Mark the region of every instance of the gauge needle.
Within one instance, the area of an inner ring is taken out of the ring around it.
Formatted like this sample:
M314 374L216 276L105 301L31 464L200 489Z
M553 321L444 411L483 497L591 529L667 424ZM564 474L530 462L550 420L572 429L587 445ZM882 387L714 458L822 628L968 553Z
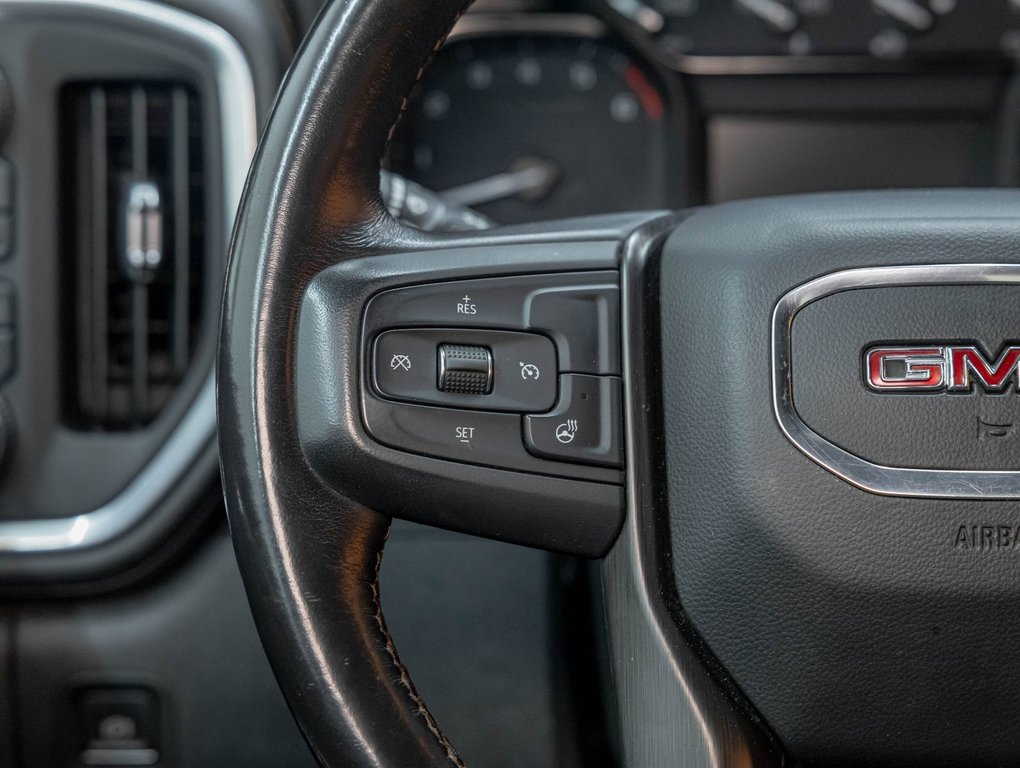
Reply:
M470 207L492 202L517 195L527 198L536 199L545 194L561 176L557 166L550 162L537 158L527 158L518 161L510 171L448 189L441 193L443 197L453 202Z
M917 31L924 31L930 28L934 22L934 17L928 9L911 0L872 0L873 7Z
M798 17L791 9L777 0L737 0L738 4L753 15L757 16L779 32L789 33L794 31L798 24Z

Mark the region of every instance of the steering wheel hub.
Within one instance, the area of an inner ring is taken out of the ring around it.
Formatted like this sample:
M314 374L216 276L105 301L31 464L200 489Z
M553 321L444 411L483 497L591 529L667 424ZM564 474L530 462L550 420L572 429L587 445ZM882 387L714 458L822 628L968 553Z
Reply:
M233 243L221 337L218 390L221 457L232 534L257 624L290 704L322 764L333 766L460 765L460 760L414 689L384 626L377 573L390 515L605 560L604 583L623 765L780 765L788 753L803 764L999 764L1014 760L1020 736L1020 614L1006 610L1020 595L1012 532L1017 529L1017 263L1017 192L916 192L810 196L725 205L681 214L624 215L443 237L402 226L389 217L379 195L379 159L412 85L462 9L460 0L355 0L327 4L289 75L256 159ZM464 392L419 364L445 355L475 376ZM448 315L434 316L420 297L452 283ZM480 297L513 311L486 317Z
M788 198L730 205L696 214L677 228L664 248L662 266L663 338L679 339L662 350L671 529L677 592L696 630L791 751L807 763L915 762L921 754L932 764L993 764L1018 746L1001 740L1002 707L1017 704L1018 672L985 652L1020 628L993 606L1015 602L1020 587L1011 561L990 562L957 543L960 526L1014 524L1018 454L1012 426L1018 417L1016 354L1010 352L1020 312L1016 265L1007 260L1018 248L1014 193L904 192ZM947 686L969 702L964 709L953 704ZM967 680L958 674L966 658Z

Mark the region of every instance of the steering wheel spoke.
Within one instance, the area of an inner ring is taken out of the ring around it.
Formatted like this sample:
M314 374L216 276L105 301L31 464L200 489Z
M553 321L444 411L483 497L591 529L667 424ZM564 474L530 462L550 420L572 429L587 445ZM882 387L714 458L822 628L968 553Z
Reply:
M301 299L296 364L296 401L300 443L309 464L332 488L389 515L514 542L590 557L605 554L620 528L624 510L623 376L620 330L620 254L625 239L642 224L663 217L645 214L580 220L552 229L548 226L490 232L460 241L434 239L431 247L341 261L314 276Z

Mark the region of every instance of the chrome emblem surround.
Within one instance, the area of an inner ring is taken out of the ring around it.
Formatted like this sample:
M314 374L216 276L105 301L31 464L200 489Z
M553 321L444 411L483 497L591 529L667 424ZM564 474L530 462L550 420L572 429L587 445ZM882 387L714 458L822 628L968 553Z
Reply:
M807 305L832 294L858 289L897 286L1020 284L1020 264L985 264L914 265L852 269L825 275L794 288L779 300L773 312L771 347L773 408L780 429L791 443L815 463L848 483L871 493L890 496L965 499L1020 499L1020 470L963 470L907 468L875 464L845 450L824 438L805 424L796 411L793 388L792 355L792 327L796 314ZM1004 387L1018 379L1016 368L1007 356L1014 347L1008 344L991 363L977 347L918 344L908 347L871 347L867 352L887 351L891 354L912 354L906 359L912 362L910 384L896 388L900 391L951 391L953 360L947 362L946 351L974 349L974 354L963 352L965 379L973 387L974 370L984 367L977 375L985 382L1002 374ZM936 383L933 369L940 371L938 386L930 386Z

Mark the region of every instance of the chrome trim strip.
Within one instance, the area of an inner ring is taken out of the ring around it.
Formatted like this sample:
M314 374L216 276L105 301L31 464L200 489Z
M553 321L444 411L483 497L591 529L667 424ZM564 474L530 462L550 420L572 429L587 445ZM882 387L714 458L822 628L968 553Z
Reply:
M126 21L184 37L206 53L215 67L220 122L222 126L224 245L225 249L257 141L256 103L253 77L247 60L237 41L226 30L198 16L147 0L0 0L0 12L22 12L32 16L88 13L90 19L120 24ZM137 525L155 505L167 496L215 440L215 376L212 370L186 414L151 461L118 496L96 510L69 518L0 521L0 553L37 554L76 551L109 543Z
M684 74L710 76L761 76L765 75L854 74L968 73L972 72L1009 71L1016 68L1016 60L1008 57L980 58L949 57L944 59L887 59L861 55L810 55L806 56L784 55L671 55L659 53L666 66Z
M788 439L806 456L828 471L860 489L881 495L915 497L969 499L1020 499L1020 471L921 469L885 466L872 463L837 446L809 428L796 412L792 376L792 327L796 314L808 304L835 293L866 288L901 286L1020 284L1020 264L951 264L880 267L846 270L826 275L795 288L780 299L773 313L771 341L773 406L779 426Z

